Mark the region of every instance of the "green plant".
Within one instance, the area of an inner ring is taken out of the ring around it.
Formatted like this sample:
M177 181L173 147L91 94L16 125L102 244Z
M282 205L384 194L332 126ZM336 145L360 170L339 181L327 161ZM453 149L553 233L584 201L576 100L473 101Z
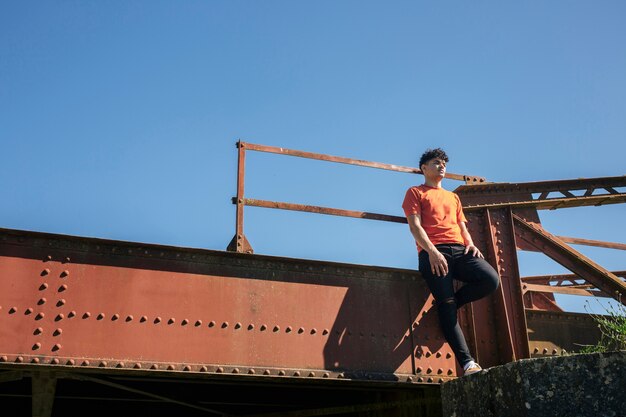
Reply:
M604 352L616 350L626 350L626 306L621 301L621 295L619 295L617 306L610 305L604 308L607 313L606 315L600 315L589 312L588 302L585 308L597 324L601 333L600 339L596 345L588 345L583 347L580 351L582 353Z

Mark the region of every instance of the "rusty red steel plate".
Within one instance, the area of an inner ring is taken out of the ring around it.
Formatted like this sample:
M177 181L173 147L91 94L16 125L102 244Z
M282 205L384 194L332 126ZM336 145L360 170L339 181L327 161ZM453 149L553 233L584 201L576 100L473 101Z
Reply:
M439 331L431 297L417 271L292 259L226 252L112 241L0 229L0 362L158 370L395 381L440 382L456 375L455 360Z

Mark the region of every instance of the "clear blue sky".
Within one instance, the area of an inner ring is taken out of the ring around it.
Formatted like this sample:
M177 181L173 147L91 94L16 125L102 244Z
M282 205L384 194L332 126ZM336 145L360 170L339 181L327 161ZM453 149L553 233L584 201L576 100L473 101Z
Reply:
M236 140L411 166L426 147L443 146L451 157L449 172L478 175L500 183L625 175L626 141L626 5L623 1L440 2L408 1L146 1L68 1L46 2L3 1L0 5L0 209L0 227L222 250L233 236L236 169ZM416 268L416 252L406 225L252 208L246 208L246 233L256 253L408 268ZM249 154L246 194L250 197L402 215L400 204L408 186L422 182L420 176L344 166L267 154ZM624 204L539 212L545 228L558 235L625 242ZM522 276L568 272L542 255L520 254ZM618 250L576 247L609 270L626 269L626 253ZM452 190L460 183L446 182L445 187Z

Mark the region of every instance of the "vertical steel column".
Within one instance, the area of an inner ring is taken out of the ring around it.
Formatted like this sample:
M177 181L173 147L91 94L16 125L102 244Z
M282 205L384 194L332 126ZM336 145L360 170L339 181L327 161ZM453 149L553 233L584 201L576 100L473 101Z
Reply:
M473 303L462 311L461 320L469 324L467 331L468 344L474 348L477 359L485 366L492 366L528 357L528 341L519 273L517 265L516 245L512 221L509 208L492 210L488 209L468 213L468 227L476 245L483 251L485 257L501 276L501 285L495 293L488 297Z
M245 143L239 140L236 145L238 149L238 161L237 184L237 196L233 198L233 203L236 204L236 233L228 246L227 250L230 251L244 253L253 253L252 248L244 234L244 194L245 172Z

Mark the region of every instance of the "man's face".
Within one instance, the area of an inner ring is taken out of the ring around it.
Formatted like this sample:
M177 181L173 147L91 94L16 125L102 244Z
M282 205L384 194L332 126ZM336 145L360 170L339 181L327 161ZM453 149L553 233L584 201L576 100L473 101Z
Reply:
M446 170L446 163L443 159L435 158L430 160L423 164L421 168L424 175L426 177L434 179L435 178L444 178Z

